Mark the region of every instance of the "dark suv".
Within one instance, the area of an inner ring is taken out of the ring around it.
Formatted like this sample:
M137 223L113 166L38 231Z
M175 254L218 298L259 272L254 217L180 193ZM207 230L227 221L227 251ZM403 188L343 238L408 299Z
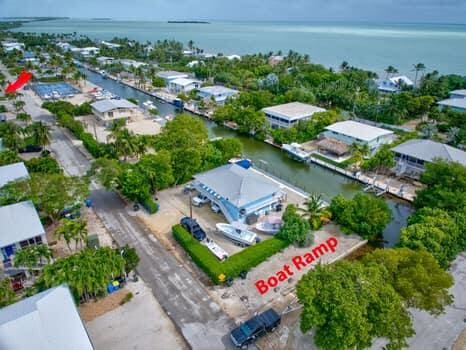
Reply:
M273 332L280 325L281 319L280 315L273 309L269 309L264 312L250 319L235 329L231 331L230 336L233 343L236 347L245 349L250 344L263 335L268 332Z
M199 241L203 241L206 237L206 233L205 232L200 226L195 219L193 219L189 217L185 217L181 219L180 223L193 237Z

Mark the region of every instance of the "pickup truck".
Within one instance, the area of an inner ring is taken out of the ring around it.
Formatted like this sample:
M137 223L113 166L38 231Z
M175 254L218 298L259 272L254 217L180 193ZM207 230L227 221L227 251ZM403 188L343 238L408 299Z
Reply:
M200 207L205 204L209 202L209 198L203 195L200 194L192 198L192 204L197 207Z
M238 327L231 331L230 337L234 345L238 348L246 349L251 343L268 332L273 332L279 326L281 321L281 317L275 310L271 308L260 314L255 316L247 321L243 323Z
M203 241L206 237L206 233L205 232L200 226L195 219L193 219L189 217L185 217L181 219L180 223L193 237L199 241Z

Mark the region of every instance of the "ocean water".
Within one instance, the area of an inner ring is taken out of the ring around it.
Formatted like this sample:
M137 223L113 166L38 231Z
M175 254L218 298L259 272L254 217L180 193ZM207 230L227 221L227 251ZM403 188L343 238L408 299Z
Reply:
M388 65L394 65L401 73L413 76L412 65L419 62L425 63L428 71L437 70L444 74L448 73L466 75L466 25L440 24L378 24L344 23L256 22L213 22L209 24L171 24L164 22L140 21L100 20L69 19L43 22L30 22L17 30L31 32L68 33L75 32L99 39L110 39L116 36L134 39L139 41L173 39L186 43L191 39L198 46L211 53L241 54L282 50L285 54L290 49L303 53L309 54L313 62L336 68L343 61L348 61L351 65L371 70L381 74Z

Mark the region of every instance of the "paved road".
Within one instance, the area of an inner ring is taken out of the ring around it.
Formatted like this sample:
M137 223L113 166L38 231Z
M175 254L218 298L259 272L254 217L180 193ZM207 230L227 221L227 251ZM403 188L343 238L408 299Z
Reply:
M113 192L106 191L93 183L91 194L96 212L106 227L119 245L128 244L136 249L141 259L137 270L146 283L150 286L154 295L193 349L207 349L212 350L232 348L227 334L234 325L233 321L227 316L216 302L212 299L202 283L196 279L182 266L178 262L131 214L126 207L124 202ZM50 147L65 170L70 175L84 175L90 166L90 161L78 148L70 136L62 129L58 127L52 127L52 141ZM54 118L47 112L38 107L34 97L30 92L26 92L23 98L28 105L24 108L34 119L52 123Z

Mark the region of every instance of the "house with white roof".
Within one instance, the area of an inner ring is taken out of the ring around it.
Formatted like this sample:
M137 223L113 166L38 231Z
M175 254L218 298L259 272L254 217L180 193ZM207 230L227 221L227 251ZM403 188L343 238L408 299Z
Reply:
M326 109L311 105L299 102L293 102L285 104L269 107L262 109L265 114L271 128L289 128L298 122L302 120L306 120L311 118L314 113L321 112L325 112Z
M93 350L94 348L83 322L81 319L69 288L65 285L60 285L19 301L0 310L0 349L5 350L28 350L32 349L39 350Z
M448 99L442 100L438 102L437 103L440 109L449 109L458 112L466 112L466 98L450 98Z
M430 140L420 139L411 139L391 149L395 154L396 165L395 170L398 175L402 175L417 179L424 170L425 164L433 161L436 159L442 159L451 162L457 162L466 167L466 152L448 145Z
M96 47L91 47L77 48L76 47L69 49L74 53L75 53L79 54L84 57L94 56L99 54L100 52L100 48Z
M105 126L109 126L113 121L124 119L125 121L137 113L139 107L125 99L107 99L92 103L91 106L93 113Z
M415 85L414 84L412 80L405 76L394 76L396 77L391 77L387 79L377 80L376 81L377 88L380 92L389 93L393 93L400 92L403 86L411 87Z
M329 140L336 140L349 146L353 144L358 144L362 145L367 144L371 153L375 152L381 145L391 143L394 138L394 132L392 131L350 120L335 123L326 127L324 132L321 135L321 137Z
M225 56L227 59L231 61L232 60L241 60L241 56L236 54L232 54L234 55L229 55Z
M23 51L25 47L25 45L26 44L15 41L3 41L2 44L3 50L8 53L14 50Z
M198 94L202 99L209 100L214 100L216 104L222 105L227 99L237 95L240 91L233 89L229 88L219 85L213 86L208 86L200 88Z
M101 44L109 48L114 49L119 48L122 46L119 44L117 44L105 41L101 41Z
M101 65L105 65L112 64L114 62L114 58L105 56L101 56L96 59L99 64Z
M228 164L217 168L194 176L194 180L193 184L198 191L219 206L227 221L231 223L236 222L247 222L250 218L272 210L278 204L282 201L284 196L279 185L270 179L263 176L258 173L251 168L247 169L237 164Z
M147 63L133 60L131 59L121 59L119 62L127 69L145 67L143 66L147 66Z
M20 162L11 164L8 165L0 166L0 188L11 182L20 181L29 178L29 174L23 162Z
M187 93L195 89L197 89L201 87L201 82L197 80L185 78L179 78L169 81L168 85L168 89L171 93L176 94L183 93Z
M274 66L284 61L285 57L281 55L273 55L269 57L268 62L270 65Z
M466 89L460 89L456 90L450 91L449 96L450 94L450 98L466 98Z
M0 250L3 260L4 265L9 262L16 251L35 244L47 244L47 241L44 229L34 205L31 201L25 201L18 203L0 207Z
M188 73L173 71L162 71L157 73L157 76L165 80L167 87L168 87L169 82L176 79L185 78L189 78L189 77Z

